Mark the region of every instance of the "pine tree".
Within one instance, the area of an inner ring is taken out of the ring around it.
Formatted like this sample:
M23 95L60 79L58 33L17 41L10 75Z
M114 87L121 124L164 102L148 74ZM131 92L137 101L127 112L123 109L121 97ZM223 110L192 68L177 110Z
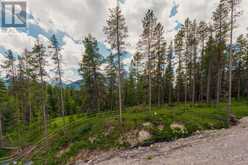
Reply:
M27 92L26 88L27 86L26 75L26 71L24 57L22 56L18 56L17 74L17 78L16 89L16 95L18 102L19 115L18 115L20 120L23 121L23 124L27 124L28 123L27 112L27 103L28 101L27 96Z
M171 42L169 47L169 51L168 52L166 62L167 60L167 65L165 71L164 78L165 76L165 84L167 90L168 88L168 94L167 96L168 104L171 105L173 100L173 83L174 79L173 62L173 58L174 60L173 53L173 42Z
M106 75L108 91L107 93L108 97L106 98L109 98L108 103L109 106L111 111L113 111L116 106L116 101L114 100L117 100L116 94L117 84L116 79L117 81L117 76L116 71L118 67L117 65L118 65L116 61L116 56L111 53L107 58L106 61L107 61L107 65L105 71L106 69Z
M184 58L185 72L185 76L184 80L185 84L184 91L184 100L185 104L187 103L189 96L189 89L192 81L192 54L191 49L192 49L191 45L192 35L191 27L192 23L188 17L185 21L184 26L182 30L184 31L184 39L185 45Z
M2 109L4 105L3 105L6 100L7 94L6 88L3 80L0 80L0 148L3 147L3 111L2 113L3 109Z
M34 85L36 83L34 83L36 79L33 66L32 67L33 63L32 53L26 49L24 50L23 59L25 63L25 69L26 83L26 87L27 99L28 109L29 119L28 119L30 126L33 119L33 107L32 103L35 99L33 98L34 94L33 90L35 90Z
M234 65L236 69L235 70L235 75L234 82L236 82L237 83L233 84L237 91L237 97L239 100L241 96L245 96L245 95L248 91L247 81L248 79L248 40L244 35L240 35L237 39L236 43L239 50L235 53L233 58L235 65Z
M144 18L142 22L143 24L143 32L141 36L141 38L138 44L140 51L143 55L145 60L146 59L147 59L146 64L147 68L145 68L146 71L148 75L148 82L149 86L148 91L149 109L151 112L152 100L152 72L154 64L154 54L152 54L154 46L154 33L156 25L157 19L154 14L153 10L151 10L149 9L146 13Z
M6 76L6 79L10 81L10 89L11 87L10 92L13 96L15 92L16 78L17 67L16 62L16 57L15 57L13 52L11 51L13 50L7 50L9 51L5 52L5 59L2 65L1 66L5 72Z
M211 103L210 102L211 96L211 84L213 77L212 75L214 62L214 55L216 54L217 46L217 42L213 37L213 29L211 25L209 25L209 38L206 45L205 52L205 58L203 59L204 61L205 66L207 74L207 91L206 96L207 104Z
M65 115L64 98L64 86L62 78L63 74L62 65L62 56L60 52L61 50L61 48L56 36L57 35L53 35L50 40L51 44L50 48L52 49L52 54L53 52L52 58L54 62L55 66L55 74L56 82L58 81L60 92L60 106L59 104L61 114L63 119L64 127L65 125L65 118L64 120Z
M231 19L230 24L230 39L229 56L229 85L228 90L229 88L228 97L228 108L227 108L229 120L229 123L230 125L233 120L233 118L235 118L232 112L232 69L233 69L232 65L233 59L232 61L233 51L233 33L235 21L235 16L236 18L239 14L240 13L235 13L237 9L238 5L239 5L241 0L229 0L230 10L231 12L230 21Z
M199 41L201 45L201 49L200 66L200 98L199 98L202 102L204 98L204 80L206 76L205 77L206 72L204 72L204 65L205 51L206 41L208 37L208 26L205 22L201 21L199 24L198 30L199 38L200 41Z
M217 65L217 76L216 95L216 103L218 104L220 101L221 94L222 90L222 83L223 73L225 61L224 56L224 52L226 45L227 35L229 27L228 19L229 9L228 4L226 0L220 0L218 7L216 9L213 14L213 20L214 30L216 34L216 38L218 42L218 46Z
M198 43L197 28L197 24L195 19L194 21L191 28L191 39L192 39L190 44L192 44L193 53L191 54L193 54L192 58L193 62L192 69L192 104L195 104L196 98L196 82L197 72L196 74L197 70L197 53Z
M137 101L137 95L136 97L137 89L137 84L136 86L137 81L135 79L135 68L134 61L132 60L129 68L129 72L128 77L126 81L126 87L127 95L125 99L125 105L129 106L133 106L136 105Z
M47 63L47 59L46 61L48 55L46 53L46 49L42 43L41 43L38 38L32 50L33 58L33 62L32 64L34 69L35 77L38 79L35 81L39 82L40 90L40 96L39 94L41 110L43 114L44 132L45 138L48 138L48 121L47 102L47 85L45 81L45 77L46 78L48 74L46 70Z
M145 82L144 69L144 59L142 53L138 52L137 51L133 57L132 61L133 67L132 69L134 70L136 84L137 96L137 105L144 104L145 102L145 85L144 80Z
M182 92L184 89L184 74L185 74L183 69L183 53L182 55L184 48L183 49L184 43L184 31L181 29L176 35L174 42L175 48L175 53L177 61L178 66L176 72L176 88L177 98L177 102L182 101L183 97L182 96L181 90Z
M20 107L18 101L18 94L17 90L18 90L17 84L18 86L17 77L17 69L18 71L17 58L15 54L14 54L12 50L7 50L9 51L5 52L5 59L2 64L1 67L4 71L6 76L7 81L9 81L8 94L10 96L12 96L14 101L13 101L15 108L14 116L13 120L15 121L15 126L17 129L17 136L18 142L20 142L21 134L21 127L22 125L21 120L21 116Z
M155 76L156 84L157 102L158 106L160 106L162 101L163 101L162 96L163 96L162 83L162 79L165 62L166 50L166 44L163 34L164 36L164 28L162 24L160 23L158 23L155 28L154 31L154 49L153 53L155 54Z
M82 60L80 64L80 68L79 72L82 76L83 78L83 82L82 86L85 91L86 95L87 111L90 112L99 112L101 108L100 91L101 86L103 86L102 79L101 70L100 68L103 63L103 59L99 53L98 50L98 45L97 40L90 35L83 40L85 51Z
M107 41L111 47L111 48L115 50L118 58L118 85L119 101L120 121L122 124L122 115L123 107L122 92L122 88L121 79L122 81L121 74L121 58L124 48L125 50L125 44L126 46L125 39L128 37L127 32L128 34L128 29L126 25L125 19L118 5L116 8L112 9L110 9L110 15L108 20L107 21L107 25L104 27L104 31L107 36Z

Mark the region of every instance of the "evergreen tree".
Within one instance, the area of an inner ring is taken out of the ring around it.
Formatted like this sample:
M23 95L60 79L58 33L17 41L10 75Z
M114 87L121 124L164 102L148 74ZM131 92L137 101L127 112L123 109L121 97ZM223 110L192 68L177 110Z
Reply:
M213 20L214 30L216 34L216 39L218 42L218 52L216 61L217 69L217 76L216 95L216 102L217 104L221 101L220 100L222 89L222 82L224 67L225 63L224 52L226 45L227 38L227 34L229 29L228 17L229 11L229 6L226 0L220 0L220 1L217 8L216 9L213 13Z
M65 114L64 97L64 86L62 78L63 74L62 65L62 57L61 52L60 54L61 49L60 45L56 37L56 35L53 35L50 40L51 44L52 54L53 52L52 58L54 62L55 66L56 64L55 71L55 78L57 83L58 81L60 92L60 103L59 105L61 114L63 118L64 126L65 124L64 118Z
M137 105L146 103L145 102L145 86L145 82L144 69L143 71L144 65L144 60L143 56L140 52L136 52L134 56L133 55L132 64L132 69L135 75L134 75L136 83L136 87L137 93L136 92L137 103L136 103Z
M199 41L201 45L201 49L200 66L200 98L199 98L202 102L204 98L204 80L206 80L206 72L204 72L204 62L206 43L208 36L208 25L203 21L202 20L199 24L198 31L199 37Z
M163 92L162 87L163 80L162 79L164 69L166 52L166 44L163 34L164 36L164 28L162 24L160 23L158 23L155 28L154 31L154 47L153 54L155 54L155 78L156 84L157 102L158 106L160 106L163 101L163 99L162 99L164 94L161 92Z
M126 89L127 93L125 101L125 105L129 106L133 106L137 104L137 95L136 97L137 89L137 84L136 86L137 81L135 79L135 68L134 61L132 60L130 65L128 77L126 81Z
M5 52L5 59L2 65L1 66L3 69L6 75L6 79L10 81L10 92L13 96L15 93L16 77L17 68L16 61L16 57L15 57L13 52L11 51L13 50L7 50L9 51Z
M237 42L238 51L236 51L233 58L234 62L235 72L234 82L233 86L236 87L237 98L240 99L241 95L244 96L248 94L248 88L247 84L248 76L248 40L244 35L240 35L237 39L236 44Z
M178 102L183 100L183 96L181 92L182 91L184 90L184 75L185 77L183 62L183 53L182 55L184 48L184 31L181 29L176 35L174 42L175 44L175 53L177 61L178 67L177 65L176 74L176 86L177 100Z
M213 30L211 24L209 27L209 32L210 32L208 41L207 42L205 50L204 63L203 63L205 70L206 73L207 71L207 91L206 96L207 104L209 104L212 97L212 92L210 91L214 91L211 87L213 76L214 65L216 52L217 52L217 42L213 37Z
M198 42L197 29L197 25L196 20L194 20L191 26L191 37L190 35L191 40L190 45L191 43L193 51L192 54L192 58L193 62L192 69L192 104L195 104L196 98L196 87L197 71L197 54Z
M103 63L103 59L101 55L99 54L97 40L90 35L88 35L83 41L85 49L85 52L83 56L82 60L80 64L80 68L79 72L83 78L83 81L82 86L85 91L86 97L87 112L99 112L101 109L101 103L100 88L103 87L101 70L100 68Z
M0 80L0 148L3 147L3 111L4 103L6 100L7 94L5 85L3 81L4 80Z
M232 68L233 56L233 33L235 21L235 17L237 17L237 15L235 15L240 13L235 13L237 9L237 6L240 4L241 0L229 0L230 10L231 14L230 19L230 38L229 55L229 85L228 90L228 108L227 108L229 120L229 124L231 124L231 123L235 117L232 111L232 72L233 66Z
M168 100L168 104L171 105L173 100L173 83L174 79L173 62L173 58L174 60L173 53L173 43L171 42L169 47L169 51L168 52L166 62L167 60L167 65L165 71L164 78L165 76L165 84L167 90L168 90L167 94L168 92L166 100Z
M141 38L138 44L140 51L143 55L145 60L147 58L145 72L147 73L148 77L148 87L149 85L148 91L148 95L149 109L151 112L152 100L152 72L154 64L154 58L155 60L154 54L152 54L154 46L154 33L156 25L157 19L154 14L153 10L151 10L149 9L146 13L144 18L142 22L143 24L143 32L141 36Z
M118 67L117 61L115 57L117 57L111 53L107 58L106 74L107 84L107 89L108 87L107 93L108 97L106 98L109 98L108 103L110 110L113 111L116 106L117 94L116 96L117 82L117 75L116 71Z
M36 74L34 72L33 61L32 53L25 49L24 52L23 57L25 68L26 86L26 93L28 108L27 107L28 115L28 120L30 125L33 119L34 114L33 109L34 108L33 104L35 104L35 93L32 91L36 90L35 87Z
M104 31L107 36L107 42L110 44L111 48L115 50L117 55L118 61L118 85L119 101L120 121L121 122L122 122L122 118L123 104L122 96L121 71L121 58L124 48L125 50L125 44L126 46L125 39L128 37L127 32L128 34L128 29L126 25L125 19L118 5L116 8L112 9L110 9L110 15L108 21L107 19L107 24L104 28Z
M34 69L34 73L37 75L33 76L37 78L36 82L37 81L39 83L40 89L39 100L40 98L40 104L41 110L43 114L44 132L45 137L47 138L48 136L48 124L47 99L47 85L45 81L45 78L48 76L46 68L47 64L47 58L46 49L42 43L41 43L38 38L32 50L33 58L32 65Z
M185 73L185 78L184 83L185 81L184 93L185 99L184 97L185 105L188 100L189 96L189 90L192 84L192 50L192 32L191 28L192 23L188 17L185 21L183 29L182 29L184 33L184 39L185 45L184 43L185 48L184 55L184 61L185 69L184 67Z

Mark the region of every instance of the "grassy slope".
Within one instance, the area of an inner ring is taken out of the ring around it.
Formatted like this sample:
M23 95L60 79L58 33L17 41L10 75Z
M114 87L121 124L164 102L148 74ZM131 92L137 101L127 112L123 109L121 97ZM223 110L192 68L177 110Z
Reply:
M160 141L171 141L182 137L186 137L199 130L214 129L227 128L226 120L225 105L223 104L216 107L211 107L204 105L199 105L192 107L186 107L183 105L178 105L174 107L163 106L162 108L154 107L152 112L145 111L143 107L135 107L127 109L123 116L124 120L122 127L118 121L118 115L111 113L104 113L93 116L78 115L67 117L65 121L67 126L65 135L61 128L63 125L63 120L60 118L54 119L50 124L49 132L51 133L55 132L51 138L49 139L50 147L45 147L33 152L31 156L35 163L36 164L43 164L44 159L48 159L49 164L65 164L79 153L82 149L93 150L99 149L101 150L105 150L113 148L125 148L130 146L126 143L120 143L120 137L133 130L140 130L145 129L151 133L152 137L149 141L145 141L142 145ZM233 110L238 118L248 116L248 103L243 101L244 102L235 102L233 106ZM186 129L185 131L173 131L170 127L170 125L175 122L184 125ZM143 124L148 122L152 124L152 126L146 129ZM159 128L162 124L163 129Z

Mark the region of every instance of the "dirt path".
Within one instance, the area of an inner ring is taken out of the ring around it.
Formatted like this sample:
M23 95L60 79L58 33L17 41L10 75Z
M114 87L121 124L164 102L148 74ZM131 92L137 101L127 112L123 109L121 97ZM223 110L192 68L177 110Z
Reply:
M153 145L149 147L144 147L131 150L107 153L98 156L94 159L88 163L78 162L77 165L143 165L248 165L248 118L244 118L239 125L227 130L226 129L215 131L208 131L185 139L181 139L174 142L166 143L160 143Z

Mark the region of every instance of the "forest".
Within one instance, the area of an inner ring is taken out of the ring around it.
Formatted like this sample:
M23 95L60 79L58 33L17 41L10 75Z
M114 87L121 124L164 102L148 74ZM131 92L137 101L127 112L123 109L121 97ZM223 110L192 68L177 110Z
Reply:
M187 133L177 133L167 130L162 133L155 132L152 140L147 142L169 141L182 137L188 136L199 129L218 129L235 125L241 117L248 116L247 104L248 92L248 34L236 34L235 30L239 25L236 21L242 13L240 6L240 0L220 0L208 22L187 18L180 29L170 42L165 36L166 26L159 21L154 10L148 9L140 22L144 30L140 32L135 55L132 54L130 66L122 62L126 58L128 31L125 17L119 6L109 9L109 16L102 28L111 52L107 57L99 52L98 40L91 34L86 35L81 42L84 51L78 64L80 68L77 72L81 75L80 88L69 87L64 81L63 66L63 57L61 53L63 46L58 40L56 35L51 36L49 45L44 44L38 38L32 50L24 49L22 55L16 55L13 50L8 50L0 66L1 70L0 91L0 149L0 160L31 160L38 164L65 164L83 148L90 149L102 148L127 147L127 144L117 144L116 139L129 129L148 121L161 126L160 122L171 123L175 121L185 121L200 122L187 125ZM57 152L67 147L72 143L76 145L69 151ZM108 133L113 128L118 129L105 137L100 132ZM80 136L85 137L85 141L79 140ZM203 113L197 118L197 113ZM108 124L104 119L109 120Z

